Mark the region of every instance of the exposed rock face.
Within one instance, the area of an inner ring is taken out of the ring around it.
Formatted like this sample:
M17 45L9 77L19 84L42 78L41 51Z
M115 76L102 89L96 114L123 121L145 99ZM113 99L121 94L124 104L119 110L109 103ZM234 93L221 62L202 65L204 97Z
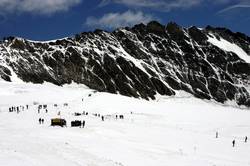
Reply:
M36 42L18 38L11 37L0 43L0 77L9 82L14 74L25 82L41 83L45 81L60 85L67 83L75 82L84 84L99 91L104 91L112 93L119 93L126 96L139 97L146 99L155 99L155 94L168 95L175 95L177 91L183 90L199 98L211 100L212 99L222 103L231 100L235 101L240 105L250 106L250 96L247 88L250 83L250 63L245 60L236 52L230 52L211 42L211 39L221 43L225 40L239 48L246 54L250 54L250 38L244 34L238 33L234 33L229 30L222 28L214 28L209 26L204 29L200 29L193 27L186 29L172 22L165 26L155 21L146 25L142 24L137 25L131 28L122 28L110 33L100 30L92 32L79 34L72 38L67 38L55 41L47 42Z

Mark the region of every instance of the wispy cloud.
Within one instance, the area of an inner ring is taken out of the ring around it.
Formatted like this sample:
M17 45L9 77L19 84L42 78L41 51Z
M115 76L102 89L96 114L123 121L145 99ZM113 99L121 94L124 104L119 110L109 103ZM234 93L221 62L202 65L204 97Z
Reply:
M241 8L250 8L250 3L248 4L239 4L233 5L219 11L217 14L221 14L229 11L234 9Z
M8 13L16 13L16 12L20 13L20 12L40 14L52 14L63 11L67 11L68 10L72 7L80 3L83 0L0 0L0 8L1 12Z
M200 4L203 0L156 0L158 1L154 0L102 0L101 4L100 2L100 6L102 6L107 5L111 3L125 5L129 7L150 8L156 10L169 11L176 8L188 8L196 6Z
M102 0L99 6L104 6L110 4L117 4L126 6L130 8L146 8L163 11L168 12L174 9L192 9L192 7L200 7L204 5L204 4L214 6L229 6L219 12L223 12L237 8L245 8L250 6L250 4L249 0Z
M92 27L108 28L110 29L120 27L131 26L140 23L147 23L155 19L152 15L146 14L140 11L136 12L134 12L130 10L127 11L123 13L110 13L106 14L99 18L93 17L88 17L85 23L87 26Z

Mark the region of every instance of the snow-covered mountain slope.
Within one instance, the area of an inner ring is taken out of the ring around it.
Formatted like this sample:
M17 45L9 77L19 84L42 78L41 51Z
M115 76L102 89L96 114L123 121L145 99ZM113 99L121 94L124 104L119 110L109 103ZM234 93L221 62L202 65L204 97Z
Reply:
M170 96L174 95L181 90L185 91L199 98L210 100L215 100L222 103L233 101L239 105L250 106L250 96L247 89L250 83L250 66L249 62L250 46L250 38L244 34L231 32L228 29L208 27L204 29L199 29L195 27L183 28L174 23L170 23L164 26L156 22L151 22L146 25L142 24L137 25L131 28L124 28L118 29L113 32L106 32L101 30L97 30L93 32L83 33L71 38L66 38L54 41L42 42L32 41L14 37L6 38L0 45L0 74L1 78L7 81L22 81L35 83L50 82L58 85L73 82L84 84L93 89L113 93L147 99L154 99L157 94Z
M250 142L244 143L245 136L250 136L250 115L249 111L201 100L184 93L179 98L158 96L157 100L151 101L142 100L101 92L94 93L91 89L75 84L62 87L47 83L42 85L38 84L32 84L0 82L0 166L52 166L56 165L71 166L162 166L170 165L177 166L249 166L250 162L249 152L250 148ZM65 118L68 124L66 128L50 127L50 120L57 117ZM85 128L70 128L70 120L86 120ZM26 106L28 103L29 109L21 109L20 113L7 111L9 107L22 105ZM48 104L48 114L42 109L38 114L38 105L33 104ZM85 111L89 115L74 116L75 111L81 113ZM116 114L123 114L125 119L115 119ZM94 116L95 113L106 116L103 122L100 117ZM44 118L45 124L39 125L38 118ZM236 146L232 148L232 142L235 138ZM69 103L65 108L62 103ZM216 132L218 132L218 138L215 138ZM58 103L58 107L53 106Z
M215 35L209 34L213 37L209 37L208 41L214 45L217 46L223 50L227 51L228 52L232 52L239 56L239 58L243 60L248 63L250 63L250 56L241 48L236 44L228 42L229 41L222 39L224 38L218 39L214 36Z

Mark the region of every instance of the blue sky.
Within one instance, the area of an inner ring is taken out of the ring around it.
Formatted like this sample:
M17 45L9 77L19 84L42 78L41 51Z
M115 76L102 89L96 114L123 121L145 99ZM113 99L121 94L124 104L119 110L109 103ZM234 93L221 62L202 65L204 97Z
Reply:
M207 25L226 27L234 31L239 31L250 35L250 0L0 0L0 38L8 36L17 36L35 40L47 40L60 38L73 35L85 31L92 31L97 28L111 31L117 27L124 26L131 26L141 22L146 23L152 20L157 20L163 24L173 21L185 27L195 25L199 27L204 27Z

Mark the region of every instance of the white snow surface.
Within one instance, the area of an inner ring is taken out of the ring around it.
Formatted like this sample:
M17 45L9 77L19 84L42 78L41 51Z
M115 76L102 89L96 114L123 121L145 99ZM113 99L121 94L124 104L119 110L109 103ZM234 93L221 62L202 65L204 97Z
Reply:
M221 37L219 41L213 34L209 34L210 36L206 36L209 38L208 41L209 42L214 45L220 48L225 51L230 52L232 52L236 54L241 59L248 63L250 63L250 56L241 48L237 45L226 40L222 38ZM213 37L210 37L211 35Z
M244 136L250 136L250 111L221 105L183 95L183 97L178 97L160 98L155 101L147 101L106 93L95 92L86 87L75 84L60 87L47 83L40 85L21 83L7 83L0 80L0 166L52 166L56 165L65 166L250 166L250 142L244 143ZM57 117L66 118L68 127L50 127L50 120ZM85 128L74 128L70 127L70 120L85 120L86 124ZM13 106L25 105L29 104L29 109L25 109L18 114L15 112L9 112L8 107ZM48 114L43 109L39 114L36 103L48 105ZM74 116L74 112L83 112L88 111L90 115ZM101 118L93 116L94 112L105 116L105 121L101 121ZM37 122L39 118L45 118L45 124L41 125ZM123 120L114 118L116 114L125 116ZM232 140L236 139L236 146L232 148ZM217 130L219 133L219 138L214 138ZM68 107L62 106L66 101L69 105ZM55 102L59 107L54 107ZM60 110L60 116L57 114Z
M51 40L43 41L32 40L26 39L26 41L34 43L46 43L55 42L59 40L59 41L62 40L68 39L70 37L63 37L63 38ZM19 39L23 39L21 37L17 37Z

